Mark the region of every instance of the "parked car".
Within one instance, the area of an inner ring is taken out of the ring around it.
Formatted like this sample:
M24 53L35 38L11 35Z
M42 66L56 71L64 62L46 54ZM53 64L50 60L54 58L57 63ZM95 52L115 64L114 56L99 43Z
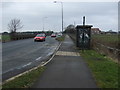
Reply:
M51 37L56 37L56 35L57 34L53 33L52 32Z
M38 34L34 37L34 41L45 41L46 37L46 35L44 34Z

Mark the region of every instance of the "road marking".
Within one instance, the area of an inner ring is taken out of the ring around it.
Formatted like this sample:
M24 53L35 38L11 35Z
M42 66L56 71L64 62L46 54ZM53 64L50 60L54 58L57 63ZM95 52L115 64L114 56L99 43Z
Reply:
M39 60L43 57L39 57L35 60Z
M10 81L15 79L16 78L21 76L29 72L38 68L42 66L44 66L51 61L54 57L56 52L59 48L61 46L61 42L58 47L57 45L57 47L54 53L50 59L46 62L43 62L39 65L38 66L24 72L15 76L8 79L3 82L0 82L0 85L2 85Z
M25 67L32 64L32 62L29 62L28 64L21 66L24 67Z
M15 69L13 68L11 69L10 69L6 71L2 72L2 74L6 73Z
M63 51L57 51L56 55L63 56L79 56L81 55L77 52L73 52Z

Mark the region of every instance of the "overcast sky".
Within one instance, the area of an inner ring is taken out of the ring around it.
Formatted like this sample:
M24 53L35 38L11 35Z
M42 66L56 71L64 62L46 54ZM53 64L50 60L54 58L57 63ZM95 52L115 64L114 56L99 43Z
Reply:
M8 31L7 26L7 25L10 21L10 20L15 18L20 19L22 23L24 26L20 31L28 31L33 30L31 31L39 30L43 30L43 22L44 24L44 29L46 30L61 31L61 3L53 3L54 0L53 1L51 0L51 2L2 2L2 23L0 23L0 32ZM103 31L114 30L112 31L117 31L118 29L118 2L66 2L62 1L63 3L63 11L64 27L66 27L71 24L79 25L82 24L82 17L85 16L86 16L86 24L94 25L92 26L95 27L99 28Z

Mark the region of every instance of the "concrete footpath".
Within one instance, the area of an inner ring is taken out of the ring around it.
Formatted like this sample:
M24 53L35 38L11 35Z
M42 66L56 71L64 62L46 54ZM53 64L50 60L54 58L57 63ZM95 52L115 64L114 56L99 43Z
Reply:
M79 54L77 50L76 51L75 46L73 42L68 35L66 35L65 40L61 45L55 56L46 66L47 67L46 69L34 84L32 87L33 88L97 88L97 86L93 77L90 70L87 65Z

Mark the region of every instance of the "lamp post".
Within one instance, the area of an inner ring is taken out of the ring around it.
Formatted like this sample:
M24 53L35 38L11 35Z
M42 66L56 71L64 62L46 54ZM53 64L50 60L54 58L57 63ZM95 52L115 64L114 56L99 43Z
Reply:
M45 18L46 18L48 17L43 17L43 32L44 30L44 25L45 27L44 22Z
M62 20L62 33L63 31L63 2L60 2L54 1L54 3L61 3L61 12L62 16L61 14L62 18L61 16Z

